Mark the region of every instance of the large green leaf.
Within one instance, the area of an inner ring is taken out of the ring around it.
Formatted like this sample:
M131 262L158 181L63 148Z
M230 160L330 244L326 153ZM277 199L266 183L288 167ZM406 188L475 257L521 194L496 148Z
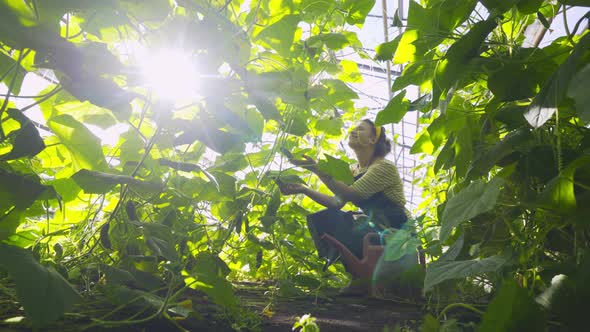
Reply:
M264 175L271 179L280 181L284 183L292 183L301 184L305 185L307 183L297 175L299 173L292 169L288 169L290 170L278 171L269 171Z
M276 214L280 206L281 202L281 196L280 191L276 188L271 195L270 199L267 204L267 208L264 215L265 217L269 217L276 216Z
M452 121L447 114L442 114L432 121L432 122L427 128L427 130L430 135L431 140L433 145L437 148L448 138L449 133L453 131L452 126L450 123Z
M433 106L437 106L441 94L445 92L455 84L465 73L469 67L465 65L480 53L480 48L486 38L490 33L498 24L495 17L491 17L486 20L475 23L465 35L451 45L446 54L444 59L439 62L435 72L433 83Z
M29 27L36 25L35 15L29 6L23 1L2 0L0 3L0 37L9 47L20 48L22 40L26 38L26 34L30 31Z
M539 198L539 203L543 206L557 211L562 214L566 214L574 212L577 206L577 202L574 187L575 181L574 177L577 169L586 167L590 162L590 156L583 156L568 164L559 175L549 181Z
M498 256L493 256L482 259L461 261L437 261L429 264L427 268L424 284L424 291L429 291L434 286L446 280L463 278L483 273L498 271L507 261L506 257Z
M351 25L360 25L364 24L366 17L369 13L375 4L375 0L345 0L343 4L344 9L347 13L346 18L346 22Z
M208 170L210 171L215 170L226 172L236 172L243 169L249 165L249 164L244 154L238 153L227 153L216 158L214 166Z
M129 176L119 175L96 171L86 170L88 169L82 169L72 176L72 179L87 193L97 193L101 194L109 191L118 184L127 184L134 190L145 193L148 192L155 193L162 189L160 184L142 181Z
M221 171L212 171L211 174L217 181L217 188L219 193L215 193L213 194L219 197L231 200L235 200L236 190L236 178L233 176ZM215 188L215 182L209 182L211 187Z
M442 169L446 170L450 169L453 165L452 164L454 160L455 154L455 150L453 146L455 138L454 135L451 135L443 147L440 151L436 159L434 166L434 170L435 174L439 172Z
M303 112L298 112L291 115L290 120L284 127L285 132L298 136L302 136L306 134L309 130L307 123L308 119L309 121L308 115Z
M62 316L64 312L68 310L79 301L80 297L68 282L58 273L54 270L40 265L34 258L30 251L0 243L0 267L8 273L16 284L17 296L33 326L37 328L45 326L52 321Z
M236 134L211 127L211 122L200 120L191 123L192 128L186 130L174 139L174 144L175 146L194 143L197 139L208 147L217 152L224 154L232 150L243 151L244 147L244 143L242 137Z
M91 124L96 125L103 129L107 129L117 123L117 119L110 110L93 105L88 102L83 102L76 101L72 102L68 102L61 104L55 106L54 111L58 112L55 114L69 114L77 120L86 124Z
M332 177L336 180L341 181L347 184L351 184L354 182L354 178L350 169L350 165L345 161L331 156L326 154L325 156L326 160L322 160L318 163L318 167L320 171Z
M525 111L528 109L528 105L513 105L509 104L496 110L495 119L504 124L508 130L512 130L523 127L526 123L524 116Z
M407 62L414 62L422 56L428 49L418 42L422 39L422 34L419 30L415 29L407 29L401 36L399 43L394 54L393 61L394 64L403 64Z
M395 53L401 40L402 34L401 34L397 36L392 40L381 44L376 47L376 52L375 59L378 60L383 61L387 61L392 60Z
M48 122L48 126L56 135L60 140L62 144L66 146L70 153L70 156L75 170L85 169L92 170L106 170L107 164L102 149L100 141L92 132L81 123L76 120L70 115L63 115L52 116Z
M405 67L403 71L401 76L396 78L393 83L392 88L393 91L397 91L402 89L410 85L416 85L425 88L429 88L430 84L425 84L432 80L436 66L437 62L433 60L412 63Z
M2 81L6 86L12 86L12 94L19 95L20 91L26 72L26 70L19 64L15 60L1 52L0 53L0 77L4 77ZM8 72L9 69L12 72ZM12 82L14 78L14 83ZM17 72L15 73L15 69ZM7 73L7 75L3 74Z
M0 211L3 214L0 218L0 241L4 241L8 239L13 235L14 235L19 225L25 221L24 213L20 210L13 209L5 213L5 211Z
M559 2L565 4L563 5L577 6L581 6L590 7L590 3L586 0L559 0Z
M31 7L24 1L0 0L0 6L4 7L2 11L4 15L9 16L17 17L21 24L28 26L33 25L35 20L35 15Z
M29 39L30 47L38 50L35 60L39 62L37 66L54 69L62 86L71 94L81 101L88 101L98 106L110 109L122 120L127 118L131 112L129 102L139 95L129 90L124 90L114 81L106 75L109 71L118 72L121 66L115 56L109 52L105 46L93 43L96 47L80 48L50 31L40 28L30 33ZM50 50L46 45L51 45ZM100 70L95 69L105 66Z
M59 194L63 202L69 202L75 200L78 196L78 195L81 190L79 186L75 184L75 181L69 178L62 178L51 181L48 181L48 184L54 187L56 192Z
M101 289L111 303L115 305L122 305L129 306L133 308L139 308L153 312L161 308L165 301L163 298L153 293L141 290L128 288L128 287L115 283L118 281L125 281L122 274L116 275L114 268L110 267L103 270L108 280L114 281L107 286ZM103 265L103 267L107 267L107 265ZM129 272L122 270L118 270L125 272Z
M584 66L579 72L575 74L571 81L567 92L567 96L573 98L575 102L576 111L579 116L584 122L589 123L590 121L590 94L587 87L590 86L590 63Z
M234 294L232 286L226 279L226 277L230 270L226 264L218 256L208 252L200 252L195 258L194 270L190 271L190 275L195 277L198 281L190 287L195 288L204 292L208 295L218 304L229 309L233 309L237 304L237 300Z
M425 332L440 332L441 330L441 325L438 319L433 316L432 314L426 314L423 318L420 327L420 331Z
M452 261L454 261L458 256L463 248L464 244L464 237L465 239L464 233L462 233L452 246L440 256L437 262Z
M148 0L144 1L132 0L122 0L118 1L121 7L129 12L133 17L141 22L146 23L152 21L157 21L165 19L168 15L171 10L170 2L167 0Z
M402 228L402 229L397 230L390 236L386 240L386 244L384 250L384 257L383 255L385 261L393 261L397 260L406 255L412 254L416 255L417 249L421 244L421 241L415 236L411 230Z
M563 265L563 274L555 276L551 281L551 285L541 294L535 299L538 303L550 310L551 317L562 324L563 331L583 331L587 329L587 315L586 304L587 300L590 296L590 257L587 252L574 262L573 259Z
M94 1L81 0L46 0L35 3L36 11L38 13L40 22L57 31L59 31L59 21L63 18L65 13L90 9Z
M483 5L488 9L488 11L504 12L508 10L514 6L520 1L518 0L480 0Z
M340 136L344 125L342 119L340 118L336 118L332 119L318 119L315 124L315 129L325 132L327 136Z
M265 28L256 35L254 39L261 41L277 51L282 56L288 57L290 53L290 49L293 43L297 26L300 21L299 15L285 15L278 21Z
M568 87L572 80L572 77L577 74L580 69L581 65L587 63L587 51L590 47L590 34L585 34L577 43L572 53L567 59L557 70L546 83L541 90L533 100L528 110L524 115L529 124L535 128L542 126L545 122L551 118L563 101L568 91Z
M114 75L121 74L124 68L118 57L113 54L108 48L107 44L95 42L85 42L77 45L80 54L83 62L79 64L88 74L97 76Z
M488 87L494 94L498 100L507 101L511 101L528 98L535 95L538 84L535 70L519 65L515 65L507 64L501 69L490 74L488 80Z
M320 47L324 45L328 48L334 50L339 50L350 44L350 42L345 34L338 33L329 33L325 34L321 34L313 36L307 39L308 47Z
M129 103L136 96L132 93L121 89L115 82L102 77L92 77L83 80L75 79L66 79L62 80L62 84L67 91L81 101L88 101L95 105L112 110L114 114L121 120L128 118L131 112Z
M351 89L348 85L341 80L337 79L324 79L320 81L321 85L315 85L308 90L308 95L310 99L317 99L327 104L328 108L331 109L335 106L340 106L351 101L351 99L358 99L358 94Z
M540 305L530 296L528 291L524 288L519 287L514 280L508 280L503 285L497 295L492 301L483 317L483 320L478 330L480 332L493 332L542 331L546 329L545 315Z
M537 12L544 1L542 0L519 0L517 4L518 11L524 14L533 14Z
M433 8L426 8L421 5L419 1L415 1L411 0L413 1L409 1L408 20L408 28L422 31L435 34L445 31L447 27L443 27L440 21L437 21L430 19L433 14ZM435 45L442 40L441 36L434 41Z
M509 132L502 140L493 145L490 149L480 155L472 161L468 174L473 178L482 176L488 173L494 165L498 164L501 160L523 146L531 142L532 136L529 128L523 128Z
M549 182L540 197L541 204L565 214L572 212L576 210L576 198L574 192L574 184L573 171L571 172L564 172L553 179Z
M246 88L250 95L254 95L264 98L270 98L273 103L279 96L284 103L297 105L306 108L308 107L308 102L307 91L310 80L310 74L306 69L301 66L296 66L288 70L284 70L268 71L257 74L249 71L243 74L243 79L247 86ZM266 116L263 109L259 109ZM260 106L256 103L256 107Z
M143 235L146 245L156 255L164 258L169 261L174 262L178 260L178 256L176 249L175 238L171 232L170 228L164 225L155 223L141 222L141 227L143 231Z
M449 0L443 1L438 0L434 1L428 1L426 9L415 1L409 1L408 21L407 25L408 29L403 35L399 46L394 58L394 63L403 63L407 61L414 61L422 58L424 54L435 47L443 41L447 35L461 24L467 19L477 3L475 0Z
M454 164L457 177L461 178L465 176L467 172L473 161L473 142L471 121L466 117L465 126L457 131L455 140L453 145L454 145L455 154L454 157Z
M255 106L265 119L281 120L281 116L274 102L274 100L263 97L258 95L254 92L249 92L249 96Z
M195 171L203 173L217 188L219 191L219 185L215 177L210 173L204 169L200 166L195 164L179 162L169 160L162 158L158 159L158 164L186 172L191 172Z
M309 20L310 23L315 22L316 18L325 16L328 13L335 7L337 1L334 0L326 1L306 0L302 0L301 3L302 12L304 17Z
M129 271L112 266L105 264L100 265L101 272L103 272L105 276L106 282L110 287L116 287L122 285L130 285L137 282L136 278Z
M0 161L17 159L24 157L33 157L45 149L45 145L36 127L23 113L16 109L8 109L7 114L13 119L17 121L20 125L19 129L8 134L7 138L12 144L12 150L6 154L0 155Z
M206 98L207 104L207 111L215 120L220 126L227 127L231 127L231 131L240 134L247 137L251 130L247 121L229 108L220 101L219 98L213 98L209 97Z
M443 33L452 31L467 19L477 3L475 0L437 0L433 1L428 1L426 9L415 1L410 1L409 5L408 20L408 27L422 31L427 33L432 41L431 47L437 45L444 37Z
M434 146L431 140L429 132L425 130L422 133L415 141L411 149L410 150L410 154L422 153L431 154L432 154L433 150L434 150Z
M408 110L409 108L409 101L404 98L406 93L404 90L392 98L388 103L384 109L377 114L375 121L375 125L380 126L387 124L400 122Z
M0 167L0 198L0 219L13 207L18 210L26 210L35 200L43 198L46 199L58 197L57 196L52 186L46 186L40 183L39 177L34 174L21 174L9 171Z
M357 62L350 60L346 60L344 59L339 62L338 66L341 70L341 72L338 76L338 80L339 79L344 82L360 83L363 81L363 77L359 71Z
M502 186L505 180L497 177L488 183L479 180L475 181L448 200L441 219L441 224L440 237L441 241L445 241L450 235L453 229L463 222L490 210L494 208Z
M111 6L111 10L107 11L103 10L77 13L81 20L80 26L83 30L100 38L105 41L112 42L122 40L121 35L118 34L118 29L128 27L131 23L131 21L123 11L113 11Z

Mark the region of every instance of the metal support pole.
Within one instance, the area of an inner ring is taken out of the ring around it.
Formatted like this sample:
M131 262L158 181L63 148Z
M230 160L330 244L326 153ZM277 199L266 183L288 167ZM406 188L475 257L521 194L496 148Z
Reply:
M387 10L387 0L382 0L383 24L384 42L389 42L388 36L389 32L388 31L389 26L389 22ZM389 101L393 95L391 87L392 86L391 77L391 64L388 59L386 62L386 68L387 86ZM394 124L391 124L392 140L395 136L395 131ZM392 147L394 157L396 154L396 146L395 141Z

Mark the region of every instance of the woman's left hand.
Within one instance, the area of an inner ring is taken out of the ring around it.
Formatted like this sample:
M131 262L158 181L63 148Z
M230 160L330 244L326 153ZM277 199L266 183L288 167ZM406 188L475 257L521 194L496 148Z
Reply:
M297 194L304 193L306 188L304 185L296 183L285 183L280 181L276 181L277 184L281 193L284 195L292 195Z

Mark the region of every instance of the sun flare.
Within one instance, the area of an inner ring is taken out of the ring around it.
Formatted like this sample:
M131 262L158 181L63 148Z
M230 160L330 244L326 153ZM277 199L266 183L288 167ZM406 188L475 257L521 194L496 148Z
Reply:
M179 50L169 49L157 51L146 56L141 63L141 70L146 84L154 93L159 98L177 103L191 101L197 96L198 82L198 75L196 66L191 60L190 55Z

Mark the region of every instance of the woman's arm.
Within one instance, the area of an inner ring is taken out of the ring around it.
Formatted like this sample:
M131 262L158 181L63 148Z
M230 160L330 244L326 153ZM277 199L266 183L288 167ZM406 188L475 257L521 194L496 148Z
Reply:
M333 196L324 194L310 188L305 187L304 194L316 202L328 208L338 209L338 210L342 208L346 202L338 198L338 196Z
M324 194L305 186L300 184L290 183L283 183L277 180L277 183L282 194L287 195L304 194L316 202L328 208L341 209L345 202L336 196L332 196Z
M322 172L318 169L316 161L312 158L308 156L304 155L304 160L290 159L290 162L297 166L307 169L318 176L323 183L342 201L342 206L347 202L352 201L352 202L360 200L362 198L361 195L350 186L343 182L336 180L330 176ZM320 204L327 206L321 203Z
M350 201L354 202L360 200L361 198L358 192L357 192L350 186L343 182L336 180L330 176L318 170L314 172L327 187L338 197L343 201L343 204Z

